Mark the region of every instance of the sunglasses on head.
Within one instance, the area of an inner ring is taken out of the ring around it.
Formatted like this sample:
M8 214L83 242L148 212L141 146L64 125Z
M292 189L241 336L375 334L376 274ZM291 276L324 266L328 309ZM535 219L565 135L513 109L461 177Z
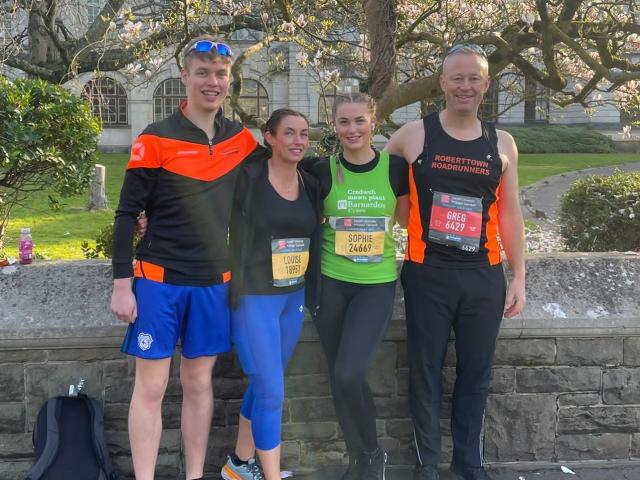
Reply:
M193 52L200 53L210 53L215 51L218 55L226 57L233 57L233 54L229 46L224 43L211 41L212 40L199 40L189 47L185 54L185 56Z
M461 43L452 46L448 51L446 56L448 56L462 51L467 52L471 52L479 55L487 59L487 55L483 48L476 44L472 43Z

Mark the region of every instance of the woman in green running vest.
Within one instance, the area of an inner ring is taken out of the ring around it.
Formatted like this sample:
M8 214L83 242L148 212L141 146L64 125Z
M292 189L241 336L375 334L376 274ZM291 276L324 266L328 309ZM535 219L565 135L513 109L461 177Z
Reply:
M366 379L367 371L376 350L382 340L392 313L397 275L395 248L392 229L396 219L405 224L408 207L408 168L405 159L372 149L371 143L374 130L375 103L367 94L359 93L337 96L333 108L333 118L341 152L328 158L305 159L303 166L319 180L325 220L323 227L320 298L313 316L328 361L333 399L349 455L349 467L342 479L377 480L384 478L386 454L378 445L376 430L376 414L371 391Z

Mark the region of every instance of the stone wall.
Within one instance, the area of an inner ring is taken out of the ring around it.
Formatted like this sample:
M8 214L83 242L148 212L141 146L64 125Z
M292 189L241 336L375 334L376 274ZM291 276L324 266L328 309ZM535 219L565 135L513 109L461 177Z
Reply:
M489 462L534 462L610 460L640 460L640 256L566 254L528 259L528 306L521 317L504 322L497 348L484 435L484 459ZM124 478L132 474L126 429L128 403L133 381L134 363L118 351L123 329L109 314L110 268L105 262L37 263L0 278L0 479L17 480L32 462L31 434L37 410L48 396L66 393L69 384L84 376L88 393L103 401L108 442L115 465ZM283 429L283 465L298 472L344 461L344 447L335 418L328 386L325 361L312 325L308 321L287 373ZM378 409L378 432L392 465L413 465L412 428L408 418L407 393L408 378L402 296L399 288L392 324L371 368L371 382ZM216 400L207 469L215 473L234 444L240 401L246 383L235 357L229 355L219 358L214 381ZM182 467L179 420L181 398L176 355L164 407L164 432L159 459L158 478L176 478ZM450 396L455 374L455 352L452 344L446 359L444 392ZM448 433L449 404L443 406L443 463L449 460L451 443Z

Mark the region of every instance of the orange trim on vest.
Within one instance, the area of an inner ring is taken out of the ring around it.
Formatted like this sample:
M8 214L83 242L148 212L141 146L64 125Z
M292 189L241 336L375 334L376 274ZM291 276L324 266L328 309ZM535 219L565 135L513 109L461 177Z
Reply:
M414 178L413 173L412 164L409 167L409 199L410 203L408 223L408 243L405 255L405 259L419 263L423 263L427 246L423 239L423 226L421 222L421 218L419 200Z
M164 267L160 266L141 260L137 260L135 264L134 272L134 276L158 282L163 282L164 278Z
M485 246L488 250L487 255L490 265L498 265L501 261L501 252L498 240L499 225L498 220L498 202L500 193L501 179L496 190L496 200L491 205L488 211L489 217L486 226L486 235L487 239Z
M162 165L159 149L160 138L153 135L144 134L139 136L133 144L131 148L129 161L126 168L128 169L139 168L158 168Z
M246 157L255 149L257 142L246 128L236 135L212 146L196 144L189 142L171 139L162 139L163 162L161 167L170 172L197 180L204 181L212 181L225 175L235 168Z

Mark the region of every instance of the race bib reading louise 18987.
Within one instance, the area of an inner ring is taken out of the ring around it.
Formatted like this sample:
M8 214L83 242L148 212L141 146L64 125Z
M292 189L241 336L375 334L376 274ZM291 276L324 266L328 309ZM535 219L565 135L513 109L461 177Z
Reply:
M458 248L468 252L478 252L482 226L482 199L480 198L445 193L434 191L428 237L429 241Z
M303 281L307 268L309 260L309 252L310 238L287 238L285 239L275 239L271 241L273 285L277 287L282 287L291 286L299 284Z

